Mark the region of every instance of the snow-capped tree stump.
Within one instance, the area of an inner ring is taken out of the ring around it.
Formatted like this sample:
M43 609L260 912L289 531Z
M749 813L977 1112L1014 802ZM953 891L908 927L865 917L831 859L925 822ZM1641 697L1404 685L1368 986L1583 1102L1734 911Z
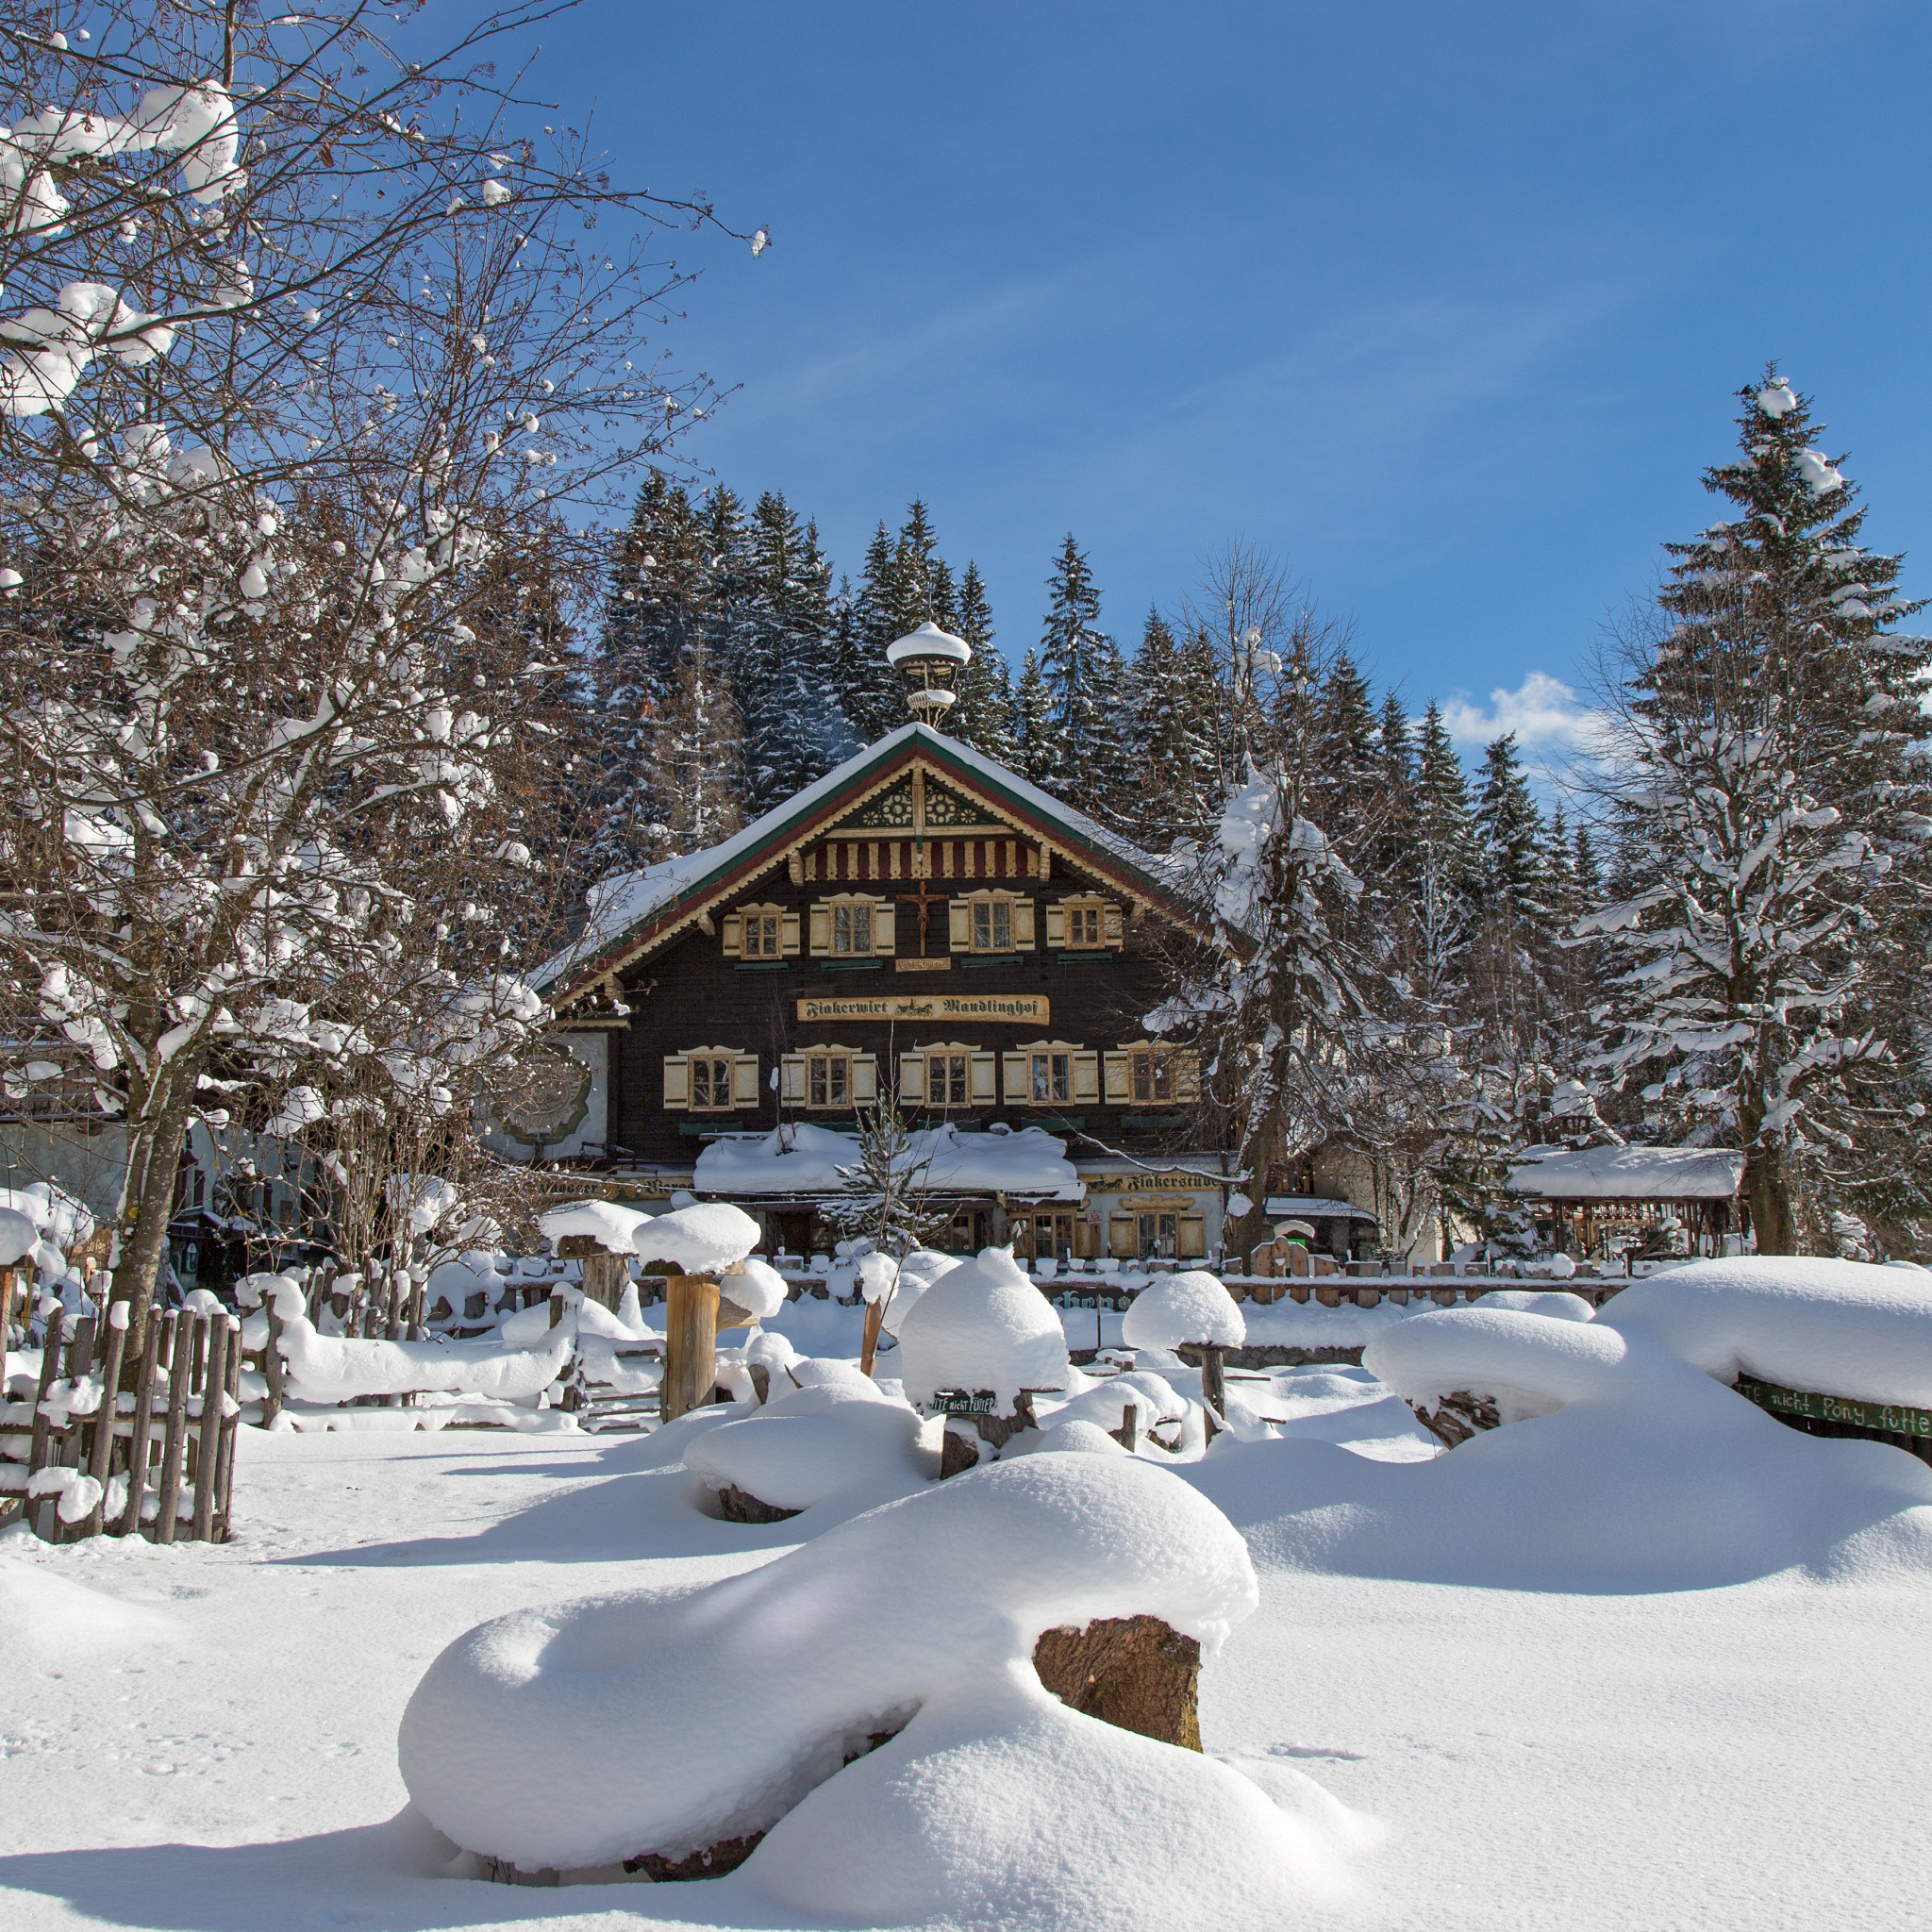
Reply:
M578 1260L582 1266L582 1288L586 1296L615 1313L627 1279L628 1256L609 1250L591 1236L573 1235L559 1238L554 1245L558 1258Z
M710 1401L716 1382L716 1336L721 1325L743 1325L752 1320L746 1309L722 1296L719 1277L677 1274L666 1277L666 1323L665 1369L660 1390L660 1419L666 1423ZM723 1272L726 1283L743 1273L742 1263Z
M1199 1753L1202 1748L1198 1714L1199 1643L1155 1616L1095 1620L1083 1629L1061 1627L1041 1633L1032 1659L1042 1685L1070 1707L1124 1729Z

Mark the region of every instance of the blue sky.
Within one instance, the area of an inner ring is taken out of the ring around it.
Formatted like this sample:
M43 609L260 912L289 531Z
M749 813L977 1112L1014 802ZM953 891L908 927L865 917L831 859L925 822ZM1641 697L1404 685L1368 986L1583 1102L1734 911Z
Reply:
M1286 557L1326 613L1353 620L1363 662L1411 698L1452 700L1467 744L1507 723L1559 754L1599 623L1655 574L1658 544L1709 520L1698 472L1729 446L1733 391L1772 355L1817 402L1872 505L1871 541L1917 553L1927 539L1927 200L1932 8L1881 4L1510 6L680 4L592 1L545 28L534 84L592 125L617 175L667 192L703 188L735 226L771 225L767 254L708 240L680 257L706 271L669 340L680 361L739 390L684 453L743 493L780 487L852 570L874 524L923 495L951 560L978 560L1011 659L1038 636L1049 555L1070 528L1094 561L1108 627L1131 645L1150 601L1171 608L1208 550L1238 533Z

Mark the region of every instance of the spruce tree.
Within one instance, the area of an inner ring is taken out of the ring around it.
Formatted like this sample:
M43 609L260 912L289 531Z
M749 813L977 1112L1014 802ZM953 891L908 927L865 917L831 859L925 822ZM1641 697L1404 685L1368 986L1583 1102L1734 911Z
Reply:
M1029 649L1024 658L1022 675L1015 689L1014 731L1018 753L1018 768L1028 780L1044 788L1057 766L1058 741L1054 731L1050 698L1037 654Z
M804 529L781 493L767 491L757 504L748 536L748 594L734 645L734 684L743 726L743 753L750 814L761 814L803 788L856 749L858 742L835 696L835 659L828 562L819 549L815 525Z
M666 809L651 790L651 727L672 701L691 651L703 643L708 591L705 535L685 490L654 469L641 488L629 522L614 543L593 677L598 716L592 751L594 811L588 864L594 874L638 868L662 856Z
M947 732L1002 764L1014 765L1018 750L1013 734L1014 694L1005 659L995 644L992 618L983 583L974 564L969 561L958 590L957 633L974 653L957 682L958 701L943 722Z
M1503 735L1487 746L1480 792L1474 816L1484 884L1492 892L1507 893L1521 908L1539 918L1546 911L1549 891L1544 850L1544 826L1511 732Z
M1745 1191L1760 1253L1795 1252L1804 1184L1891 1191L1901 1200L1924 1186L1918 1130L1902 1100L1909 1081L1891 1043L1921 1006L1929 785L1924 694L1929 645L1886 628L1922 607L1898 595L1900 558L1865 550L1857 489L1816 442L1824 428L1774 366L1740 393L1737 458L1706 473L1705 487L1735 512L1668 550L1672 574L1658 599L1661 635L1632 655L1621 720L1628 759L1619 800L1620 901L1579 924L1623 969L1610 984L1600 1073L1646 1129L1673 1140L1713 1139L1745 1152Z
M916 625L904 625L905 604L899 556L884 522L879 523L867 547L860 581L849 600L849 626L841 631L838 658L841 685L837 694L849 722L864 742L874 741L907 721L904 684L886 659L886 648Z
M1135 735L1130 769L1135 807L1132 830L1138 840L1154 851L1166 852L1175 840L1200 841L1215 822L1219 772L1210 717L1203 718L1194 669L1159 610L1150 608L1129 675L1130 710Z
M1104 787L1108 774L1101 761L1119 753L1118 708L1123 697L1118 651L1097 626L1101 591L1072 534L1067 535L1048 580L1050 602L1040 646L1040 673L1045 689L1048 716L1040 744L1027 743L1027 758L1043 774L1036 782L1078 806Z

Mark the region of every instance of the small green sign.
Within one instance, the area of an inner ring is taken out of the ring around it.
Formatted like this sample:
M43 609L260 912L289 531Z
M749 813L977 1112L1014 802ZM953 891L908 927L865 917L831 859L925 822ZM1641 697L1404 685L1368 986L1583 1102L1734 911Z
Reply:
M951 1416L991 1415L995 1413L995 1395L991 1391L971 1392L963 1391L936 1391L932 1405L935 1413Z
M1857 1401L1818 1392L1793 1390L1740 1374L1736 1391L1758 1406L1774 1413L1830 1422L1889 1433L1932 1439L1932 1411L1902 1406Z

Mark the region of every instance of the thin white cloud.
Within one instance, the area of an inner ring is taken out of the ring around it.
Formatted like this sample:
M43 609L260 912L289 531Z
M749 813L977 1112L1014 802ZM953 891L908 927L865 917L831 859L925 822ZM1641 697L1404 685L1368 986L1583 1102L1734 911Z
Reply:
M1486 709L1460 693L1442 703L1443 722L1458 747L1478 751L1505 733L1513 733L1524 753L1587 754L1602 745L1607 721L1603 712L1580 703L1574 689L1546 672L1531 670L1516 690L1492 689Z

